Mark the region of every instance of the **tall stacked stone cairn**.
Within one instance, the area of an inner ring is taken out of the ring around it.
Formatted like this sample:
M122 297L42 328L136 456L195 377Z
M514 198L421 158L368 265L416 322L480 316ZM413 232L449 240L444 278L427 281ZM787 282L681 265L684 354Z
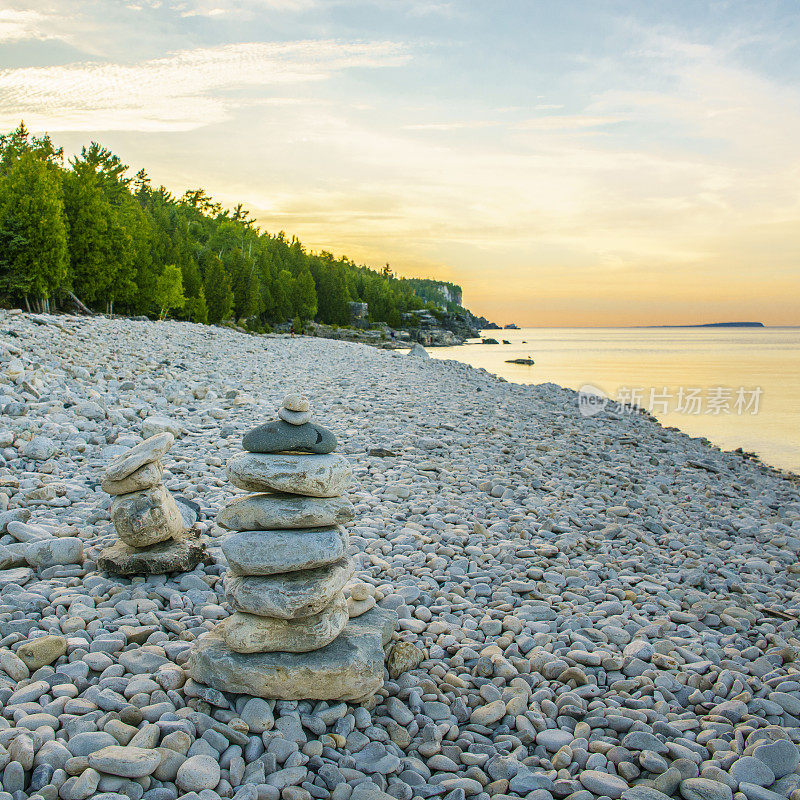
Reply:
M204 558L205 549L190 532L186 532L181 514L173 497L162 483L163 465L161 460L174 442L173 434L165 432L148 438L115 458L107 465L101 485L103 490L113 496L109 514L120 540L103 551L98 559L98 568L119 574L158 574L191 570Z
M188 669L193 679L223 691L275 699L294 700L365 701L383 685L384 651L396 624L396 613L375 607L363 612L358 603L347 604L344 591L355 569L348 552L348 537L341 525L354 517L354 507L344 495L353 473L345 457L333 453L338 441L332 431L311 422L308 398L289 395L278 413L279 419L251 430L243 438L244 453L231 459L226 468L233 485L256 494L240 497L227 504L216 517L219 525L232 531L221 544L230 569L225 578L226 596L235 613L195 642Z

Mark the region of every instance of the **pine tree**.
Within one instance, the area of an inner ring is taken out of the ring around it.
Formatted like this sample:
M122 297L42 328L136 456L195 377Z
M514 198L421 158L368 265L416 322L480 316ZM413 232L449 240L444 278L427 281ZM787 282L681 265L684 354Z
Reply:
M183 309L184 317L195 323L208 323L208 308L206 302L205 293L202 285L201 285L197 296L187 298Z
M49 311L49 300L63 284L67 275L67 239L63 209L61 175L57 167L35 149L17 148L11 157L7 151L3 152L0 180L0 239L5 246L0 265L0 290L15 298L24 300L26 307Z
M316 289L313 277L307 266L292 280L292 306L295 314L303 320L310 320L316 315L317 305Z
M74 291L83 302L91 304L98 300L105 301L113 276L114 261L111 250L114 236L112 230L114 225L112 208L101 187L99 178L93 169L84 162L77 162L64 178L65 212L69 228L68 246L70 267L70 282Z
M292 300L294 280L291 273L287 270L283 269L278 274L275 284L275 317L278 321L283 322L289 320L293 315L293 305Z
M209 323L215 324L229 318L233 308L233 294L231 290L229 279L220 260L216 257L206 275L205 284L205 294Z

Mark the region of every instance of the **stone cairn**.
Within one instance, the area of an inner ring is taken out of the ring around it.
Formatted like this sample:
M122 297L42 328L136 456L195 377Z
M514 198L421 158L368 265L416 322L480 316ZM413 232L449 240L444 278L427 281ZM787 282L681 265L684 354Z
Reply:
M204 558L205 548L184 529L183 519L175 501L162 482L163 466L161 460L174 442L173 434L165 432L148 438L115 458L107 465L101 485L102 489L113 497L110 510L111 518L120 540L105 550L98 559L98 568L119 574L157 574L191 570Z
M350 604L354 618L350 618L344 590L355 569L347 552L348 536L341 524L354 518L354 507L342 494L351 482L352 470L344 456L332 454L338 443L332 431L310 422L309 400L305 397L289 395L278 413L279 419L251 430L243 438L244 453L229 460L226 473L236 487L255 493L228 502L217 517L218 524L232 531L221 544L230 569L225 578L226 596L235 612L196 642L189 662L192 679L223 691L275 699L295 700L364 701L383 685L384 649L396 624L396 613L376 607L364 609L363 601Z

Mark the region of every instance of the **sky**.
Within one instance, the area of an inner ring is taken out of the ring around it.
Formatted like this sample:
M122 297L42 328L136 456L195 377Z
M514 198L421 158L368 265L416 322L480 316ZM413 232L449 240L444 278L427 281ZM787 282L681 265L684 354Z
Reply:
M795 0L663 0L655 2L616 0L241 0L0 0L0 130L11 130L22 118L33 132L48 131L69 154L95 139L175 193L200 186L228 206L241 201L263 228L297 235L311 250L325 249L380 268L387 262L398 275L432 277L461 284L466 306L500 324L577 326L671 324L745 320L800 325L800 6Z

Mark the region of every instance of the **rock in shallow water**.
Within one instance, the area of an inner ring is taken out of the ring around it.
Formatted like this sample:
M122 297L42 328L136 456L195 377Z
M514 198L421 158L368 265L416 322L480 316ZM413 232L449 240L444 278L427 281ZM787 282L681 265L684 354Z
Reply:
M216 629L198 640L190 658L189 671L194 680L224 691L266 698L279 697L283 699L324 699L330 702L341 700L358 701L375 693L383 685L384 645L394 629L397 619L395 612L377 608L349 622L342 633L330 644L319 650L297 654L283 652L250 654L234 653L225 646L220 632Z
M219 625L218 629L228 647L239 653L258 653L280 651L294 653L302 653L321 648L331 643L343 630L348 620L347 604L341 592L329 606L317 614L299 619L289 620L258 616L251 614L237 612Z
M341 526L306 530L243 531L231 534L224 539L222 547L232 575L244 575L263 576L317 568L337 561L345 555L348 541L347 533Z
M246 453L228 461L227 470L231 482L239 488L255 492L285 492L313 497L337 497L345 492L351 480L352 469L347 459L338 455L291 455Z
M328 566L271 576L225 576L225 588L227 599L236 610L256 615L284 619L295 619L319 613L332 602L334 597L341 591L354 572L354 566L350 558L344 558Z

